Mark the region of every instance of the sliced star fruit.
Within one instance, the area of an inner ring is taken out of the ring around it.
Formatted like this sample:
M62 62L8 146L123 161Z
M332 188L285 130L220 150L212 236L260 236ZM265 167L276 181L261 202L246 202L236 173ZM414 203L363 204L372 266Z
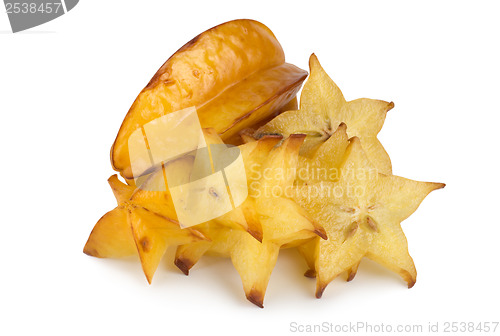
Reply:
M305 142L301 149L301 155L311 157L321 144L329 139L338 126L343 122L347 125L349 137L357 136L361 141L363 148L372 162L381 173L391 174L392 168L389 156L377 138L377 136L383 125L387 112L395 106L392 102L363 98L347 102L340 90L323 69L316 56L312 54L309 61L310 75L303 87L300 102L300 109L284 112L265 125L261 127L255 132L254 137L258 138L268 134L278 134L286 137L292 134L307 134Z
M281 137L277 136L266 136L259 140L239 147L244 160L245 170L250 193L259 185L262 165L275 145L281 141ZM200 242L178 247L175 263L187 276L190 269L205 253L213 244L212 243L216 238L222 226L230 224L226 215L209 222L196 227L206 235L211 238L211 242ZM236 209L242 211L247 224L249 233L260 242L262 241L262 229L260 219L255 207L255 197L247 197L243 204ZM234 232L233 238L237 240L238 233ZM241 236L247 238L246 234Z
M207 239L203 234L192 228L180 229L178 222L173 219L152 211L142 206L134 204L131 200L132 196L138 189L120 182L115 174L108 180L118 202L118 206L103 216L94 227L84 248L84 253L98 258L119 258L138 254L147 279L150 284L153 276L164 253L168 247Z
M444 187L444 183L419 182L392 175L386 175L379 173L364 151L359 138L354 137L349 140L341 165L338 182L324 181L300 186L296 191L295 200L305 209L326 229L328 240L315 239L299 247L310 268L306 275L316 276L316 297L320 298L328 283L344 272L348 271L348 280L352 280L362 258L367 257L397 273L407 282L409 289L415 284L417 273L412 259L408 251L407 241L399 223L411 215L430 192Z
M176 265L187 274L190 268L206 253L210 253L230 257L234 266L240 275L247 299L256 305L262 307L267 286L281 246L297 241L301 241L318 236L326 240L325 230L311 218L309 214L295 202L286 195L288 191L291 195L298 161L298 152L305 136L299 135L291 135L280 147L272 148L281 139L274 137L265 137L257 141L240 146L244 161L246 166L250 167L249 180L249 197L243 204L246 221L256 221L262 228L263 236L261 244L247 232L231 230L226 227L207 227L206 231L200 228L200 231L210 238L211 242L200 242L179 246L176 255ZM222 222L219 218L215 222Z
M191 243L209 239L200 232L197 227L212 226L209 221L204 225L181 229L177 217L173 202L164 173L165 166L158 170L143 178L140 187L125 184L119 181L116 175L112 176L108 181L118 202L118 207L106 214L95 226L85 246L84 251L88 255L105 258L110 257L123 257L139 253L143 270L150 284L164 253L169 246ZM252 239L262 239L262 234L260 226L256 227L248 226L241 208L237 208L220 217L220 225L225 225L234 230L245 230L250 232ZM174 178L181 183L189 181L189 177L192 171L195 157L191 155L187 155L166 164L176 167L172 171L178 175ZM208 144L221 144L222 140L213 129L204 129L204 135Z

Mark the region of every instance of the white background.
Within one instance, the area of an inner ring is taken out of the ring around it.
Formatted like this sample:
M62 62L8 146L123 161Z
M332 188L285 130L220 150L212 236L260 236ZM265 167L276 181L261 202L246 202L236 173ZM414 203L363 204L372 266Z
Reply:
M0 335L102 335L243 334L290 334L290 322L305 324L364 322L376 324L424 324L439 322L441 330L444 322L499 321L499 275L498 264L500 232L499 133L500 23L498 2L376 1L251 1L84 1L63 17L23 33L11 34L6 13L0 12L1 211ZM446 189L433 192L403 225L418 272L418 282L410 291L398 276L368 261L363 262L354 282L346 283L340 278L328 286L321 300L314 298L314 281L301 276L307 267L295 251L283 251L273 273L262 311L245 300L238 274L227 259L204 258L186 278L172 265L172 250L167 253L150 287L137 260L101 260L84 255L81 250L95 222L116 204L106 180L113 173L109 161L109 149L131 103L164 61L189 39L212 26L236 18L252 18L267 24L280 40L289 62L307 70L308 55L314 52L349 100L364 96L396 102L379 137L392 158L394 173L408 178L448 183Z

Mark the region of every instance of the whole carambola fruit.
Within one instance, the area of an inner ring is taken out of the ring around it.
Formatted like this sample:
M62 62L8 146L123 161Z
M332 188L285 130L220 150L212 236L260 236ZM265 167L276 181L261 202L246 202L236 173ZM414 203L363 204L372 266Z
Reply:
M111 159L113 168L127 178L133 178L129 153L129 138L132 133L149 122L166 114L194 106L197 110L201 126L214 128L226 143L235 143L239 131L270 118L279 110L293 99L307 75L306 71L285 62L283 49L270 29L256 21L243 19L231 21L207 30L187 43L169 58L135 100L124 120L111 150ZM143 172L150 168L148 160L134 163L134 173Z

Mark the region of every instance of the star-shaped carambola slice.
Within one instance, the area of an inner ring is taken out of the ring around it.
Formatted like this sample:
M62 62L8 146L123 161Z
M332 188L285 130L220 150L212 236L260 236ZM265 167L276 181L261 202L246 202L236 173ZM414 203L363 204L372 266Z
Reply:
M340 170L340 165L344 156L347 147L349 143L347 133L347 126L342 122L337 129L326 142L320 145L311 158L299 156L299 166L297 176L295 183L299 186L309 185L323 181L328 182L334 182L338 181ZM299 245L298 249L305 258L310 268L304 275L308 277L315 277L314 269L314 250L317 238ZM358 265L347 271L350 274L354 277ZM307 197L315 197L314 188L310 191L314 192Z
M84 248L84 253L93 256L103 258L118 258L138 254L145 274L148 281L150 283L161 259L168 246L189 243L208 239L196 229L181 229L177 221L162 214L157 213L133 202L134 195L141 195L142 190L125 184L119 181L115 174L108 181L118 202L118 206L103 216L94 227Z
M233 230L226 228L207 228L207 231L199 229L210 238L212 242L200 242L178 247L176 258L176 263L186 274L190 267L196 263L205 252L218 255L229 256L234 266L240 275L247 299L258 306L263 307L264 295L281 246L319 236L326 239L325 231L315 222L311 219L310 215L289 197L287 193L293 194L292 189L298 161L298 152L304 137L303 135L292 135L280 146L270 150L280 139L276 138L265 138L240 146L249 180L249 195L243 205L246 221L257 221L262 228L263 234L262 242L259 242L246 232Z
M164 171L167 166L176 174L175 179L180 183L189 182L189 177L193 168L194 155L187 155L167 163L142 180L140 188L120 182L115 175L108 180L118 202L118 207L105 215L95 226L84 249L86 254L102 257L120 257L132 255L138 252L145 275L150 283L161 259L168 246L197 242L209 239L196 229L214 225L210 221L204 224L189 228L181 229L178 222L176 213L165 176ZM259 240L263 236L260 227L252 227L247 225L242 209L238 208L223 215L219 224L225 225L234 230L246 230ZM205 138L208 144L222 143L219 136L211 129L204 129Z
M283 138L279 136L266 136L257 141L253 140L251 144L246 144L239 147L243 159L249 192L249 196L236 210L240 210L244 215L245 222L249 228L248 232L261 243L262 241L262 228L260 219L255 206L255 197L251 196L259 189L262 172L263 164L271 151ZM188 276L189 271L213 244L217 239L222 239L222 235L217 235L224 225L228 225L231 219L226 216L223 216L212 221L196 226L197 229L204 233L207 237L211 237L211 241L194 243L178 247L175 262L179 269ZM239 234L235 233L234 239ZM246 234L241 236L247 238Z
M119 181L115 174L108 180L118 203L117 207L103 216L94 227L84 248L84 253L93 256L103 258L119 258L139 254L143 270L149 283L150 283L161 259L168 246L189 243L208 239L200 232L191 228L181 229L177 221L160 213L155 212L134 202L134 195L142 195L142 190L125 184ZM169 210L164 210L163 213L169 213Z
M445 187L443 183L419 182L396 176L379 174L363 150L359 138L353 137L349 141L340 170L339 182L320 182L299 187L295 198L327 231L328 240L316 240L300 247L312 269L311 273L317 275L316 296L320 298L328 283L345 271L351 272L350 277L353 276L361 259L366 256L400 275L411 288L416 280L416 271L413 261L408 252L407 240L399 224L414 212L426 196L432 191Z
M340 90L323 69L316 56L312 54L309 61L310 75L302 90L299 110L284 112L256 131L254 135L257 138L267 134L278 134L286 137L291 134L306 134L307 138L301 150L301 155L312 156L317 148L328 139L342 122L347 124L349 137L355 136L359 137L367 156L381 173L391 174L392 170L390 159L387 153L377 138L377 136L383 125L387 112L395 106L392 102L362 98L347 102Z

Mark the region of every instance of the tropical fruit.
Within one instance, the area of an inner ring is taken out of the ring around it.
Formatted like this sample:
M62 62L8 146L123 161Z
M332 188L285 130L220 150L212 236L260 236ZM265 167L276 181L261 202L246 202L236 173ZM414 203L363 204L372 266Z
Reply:
M349 280L353 279L361 259L366 256L400 275L410 288L416 283L416 271L413 261L408 252L407 241L401 227L400 223L414 212L426 196L432 191L445 187L442 183L419 182L392 175L385 175L378 172L365 153L361 145L361 141L356 136L347 141L346 128L342 127L336 132L344 135L335 137L338 141L337 148L346 150L338 167L338 176L330 180L323 180L302 185L296 189L295 200L312 215L327 232L328 240L322 241L317 239L298 247L306 259L310 269L305 274L309 276L315 275L317 280L316 295L319 299L329 282L342 273L347 271ZM331 166L337 164L333 158Z
M271 30L261 23L251 20L234 20L217 26L208 30L194 38L173 54L159 70L134 101L121 126L111 151L111 161L114 169L130 180L150 168L148 161L134 158L135 162L130 162L129 147L136 145L128 141L138 141L130 135L148 123L167 114L190 107L196 107L202 128L214 128L224 141L237 141L237 135L240 130L271 118L277 110L288 104L295 96L307 74L307 72L285 62L285 56L281 46Z
M262 241L258 241L247 232L226 227L206 225L204 229L198 229L211 239L209 242L195 242L177 247L176 264L187 276L190 269L205 252L230 257L242 280L244 289L247 299L258 306L263 307L264 295L273 269L277 259L280 247L294 242L307 240L317 237L326 238L324 230L310 217L308 213L291 199L298 160L298 154L300 146L305 136L301 135L291 135L280 147L273 148L281 138L277 137L264 137L257 141L240 146L246 167L249 190L248 198L242 205L243 212L248 222L254 222L253 226L262 228ZM224 219L219 219L214 222L224 223Z
M206 253L230 258L241 279L246 298L262 309L265 294L280 251L285 248L297 248L309 266L304 275L316 279L316 297L320 298L328 284L343 272L349 281L353 279L363 258L367 257L399 274L410 288L415 284L417 273L400 223L411 215L430 192L445 187L442 183L420 182L393 175L389 156L377 138L388 112L395 105L391 102L364 98L348 102L312 53L309 61L310 75L302 91L299 106L295 97L307 72L285 62L283 50L271 31L261 23L250 20L235 20L217 26L201 34L177 51L160 69L136 99L124 120L111 151L112 166L125 180L125 184L114 174L108 181L118 204L96 223L83 249L86 254L101 258L117 258L137 255L150 284L168 247L176 245L175 265L186 275ZM189 118L189 132L173 122L161 124L178 113ZM154 148L160 148L169 154L157 160ZM212 154L232 153L218 162ZM156 137L149 137L152 126L156 127Z
M339 88L331 79L320 64L316 55L312 54L309 61L310 75L303 88L300 101L300 110L289 111L281 114L268 123L257 130L254 136L258 138L267 134L278 134L285 137L291 134L307 134L304 145L301 150L301 155L310 156L324 142L328 139L341 123L346 123L349 137L356 136L360 139L363 147L369 158L381 173L391 174L392 168L389 156L379 141L376 137L383 125L387 112L394 107L394 103L378 100L363 98L347 102Z

